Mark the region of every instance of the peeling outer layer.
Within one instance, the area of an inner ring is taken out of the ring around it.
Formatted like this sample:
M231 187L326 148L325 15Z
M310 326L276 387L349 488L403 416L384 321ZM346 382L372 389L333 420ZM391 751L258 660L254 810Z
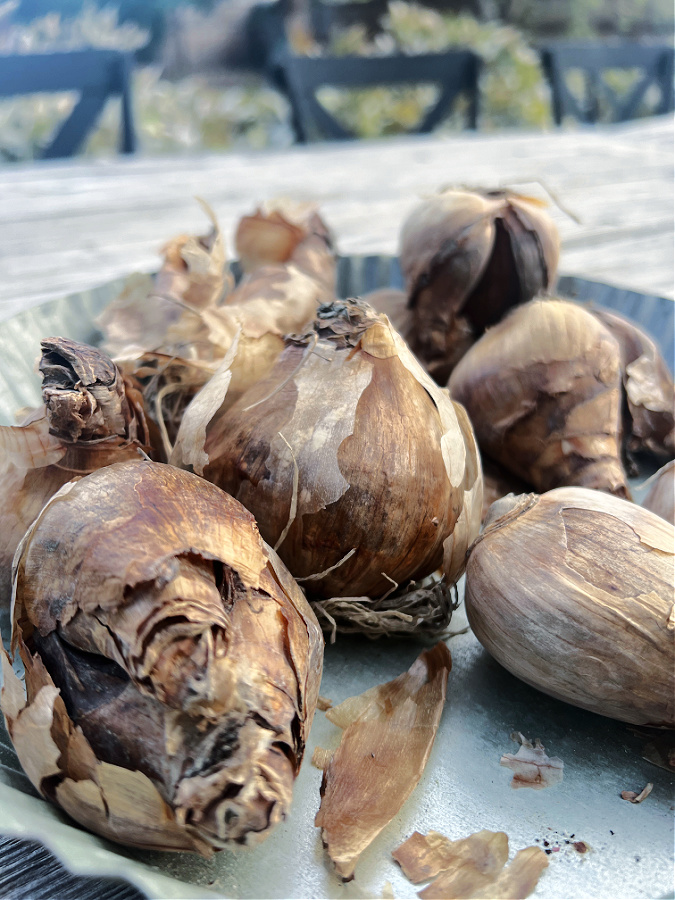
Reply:
M642 504L643 508L650 510L675 526L675 459L662 467L643 485L650 484L649 490Z
M433 882L417 894L425 900L446 900L450 898L526 898L533 892L543 871L548 865L546 855L540 848L532 846L519 851L508 866L509 844L507 835L503 832L492 832L484 830L462 839L451 841L439 832L431 831L426 835L416 832L392 854L410 880L417 883L433 878Z
M403 225L400 240L400 261L407 287L414 326L409 332L412 349L439 383L445 383L457 362L486 328L498 322L509 309L550 288L555 280L559 254L558 231L539 200L502 190L461 190L449 189L427 199L414 210Z
M293 266L277 264L260 268L244 279L228 297L227 303L194 311L188 310L166 331L158 348L127 360L125 366L140 380L146 400L156 420L163 423L167 431L166 454L167 459L186 408L197 393L219 369L239 336L236 356L229 357L230 385L223 402L228 407L247 389L269 373L283 348L282 335L304 329L312 320L325 293L318 283Z
M484 456L481 461L483 472L483 495L482 520L485 525L488 512L494 503L509 494L519 495L529 491L529 485L489 458Z
M155 279L145 275L132 275L119 297L106 307L96 322L104 335L103 348L115 359L132 359L147 351L157 350L165 344L168 330L182 318L195 316L197 311L216 305L224 299L232 288L232 280L227 264L227 258L222 234L213 210L204 201L199 201L212 226L208 233L201 236L177 235L162 248L163 262Z
M673 583L675 560L675 532L668 522L634 504L596 491L570 487L557 489L538 497L505 498L492 507L502 506L472 548L467 567L465 601L469 622L479 641L505 668L532 686L556 698L597 713L634 724L671 728L675 725L675 669Z
M43 339L40 368L43 378L42 393L44 404L20 426L0 426L0 494L3 512L0 528L0 606L9 607L11 588L11 566L14 553L23 535L48 499L65 483L117 461L138 458L140 452L151 452L149 433L140 394L109 357L95 348L60 337Z
M352 879L359 856L398 812L420 779L432 748L445 702L448 675L451 668L450 652L443 642L419 656L408 671L391 682L379 685L328 710L325 716L344 731L340 745L326 766L321 787L321 805L314 824L322 829L322 839L339 875L346 881Z
M604 310L595 310L594 314L616 338L621 349L621 360L626 412L626 448L629 453L644 451L671 458L675 455L675 391L672 374L653 340L632 322L614 313Z
M261 207L252 215L242 217L236 230L235 245L244 272L251 272L264 265L280 263L291 263L320 284L329 292L331 300L335 293L336 260L331 233L318 212L315 204L308 203L294 204L286 200L277 199Z
M249 389L229 410L217 412L206 429L204 476L238 499L255 514L263 538L273 546L313 599L351 596L378 599L396 587L431 574L442 565L450 586L464 571L466 549L479 531L482 479L477 449L466 413L426 373L387 320L359 301L340 301L320 306L311 332L286 339L285 348L268 377Z
M265 836L287 813L317 700L322 664L322 636L313 612L278 557L261 541L252 516L230 497L193 475L161 464L140 461L116 464L67 486L46 505L22 543L15 560L13 650L21 653L26 672L26 695L7 662L1 705L18 757L36 788L87 828L121 843L153 849L195 850L206 855L230 843L251 843Z
M464 357L451 376L448 387L454 399L466 407L482 451L540 492L564 485L576 485L603 491L625 498L629 496L621 458L621 380L619 347L615 339L589 312L574 303L550 299L521 306L483 336Z

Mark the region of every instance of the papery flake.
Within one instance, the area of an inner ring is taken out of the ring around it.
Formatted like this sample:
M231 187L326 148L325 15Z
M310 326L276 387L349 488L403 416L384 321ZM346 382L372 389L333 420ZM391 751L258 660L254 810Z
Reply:
M408 878L415 883L434 878L426 888L417 894L425 900L451 900L455 898L526 898L531 894L548 862L545 854L539 847L529 847L518 852L511 863L505 868L509 852L508 836L504 833L484 830L454 842L434 830L425 835L416 832L392 854Z
M540 789L554 785L562 781L564 764L562 760L556 757L548 757L540 740L536 739L534 744L518 732L511 735L512 740L518 741L521 745L516 754L505 754L501 757L500 765L512 769L514 774L510 787L517 788L529 787L535 789Z
M321 805L314 824L321 828L323 841L339 875L345 880L351 880L359 856L397 813L420 779L432 747L445 701L448 675L452 659L446 645L440 641L435 647L422 653L407 672L392 681L375 687L361 695L349 699L326 713L327 718L345 730L341 742L324 774L321 789Z

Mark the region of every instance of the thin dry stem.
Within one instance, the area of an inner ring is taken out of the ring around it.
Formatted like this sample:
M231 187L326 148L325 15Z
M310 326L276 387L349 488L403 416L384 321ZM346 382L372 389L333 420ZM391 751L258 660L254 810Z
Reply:
M278 432L279 436L287 446L292 457L294 472L293 471L292 493L291 504L289 512L289 518L287 523L275 545L273 550L277 551L285 539L296 517L297 511L298 490L299 480L299 470L296 459L291 446L282 433Z
M163 413L162 406L162 401L165 396L181 390L183 386L179 383L171 383L163 386L158 392L155 398L155 409L156 417L162 440L163 448L167 458L170 458L173 451L173 445L170 440Z
M335 570L341 566L350 558L355 554L357 548L353 548L335 564L319 573L317 573L302 577L296 577L296 582L301 582L319 580Z

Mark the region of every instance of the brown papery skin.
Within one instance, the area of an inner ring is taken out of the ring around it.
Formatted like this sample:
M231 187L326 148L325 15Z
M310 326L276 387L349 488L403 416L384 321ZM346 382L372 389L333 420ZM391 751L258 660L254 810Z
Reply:
M634 504L600 492L568 486L539 496L531 494L499 501L500 507L471 551L466 572L466 609L471 626L481 644L509 671L532 686L556 698L588 710L629 723L673 728L675 721L673 574L675 570L675 530L668 522Z
M371 310L359 333L348 320L342 335L339 317L335 335L327 325L315 346L312 337L288 344L270 376L248 391L226 414L214 418L207 432L205 449L210 461L203 474L253 511L264 539L277 548L295 578L317 575L336 565L353 549L355 553L332 572L304 584L311 597L380 596L393 586L429 575L443 563L450 584L463 573L467 545L477 534L482 477L472 433L464 412L451 404L446 394L434 401L420 379L428 379L432 391L439 392L385 319L378 319ZM441 439L447 433L443 446L452 447L453 463L444 458ZM294 467L298 469L298 486L294 491ZM437 402L448 419L442 421ZM297 511L294 517L294 493L297 497Z
M607 310L597 310L593 312L618 341L621 351L621 360L627 416L626 435L626 447L629 452L647 451L662 457L673 457L675 453L675 390L672 376L654 341L631 321Z
M432 748L445 702L448 675L451 668L450 652L445 644L441 642L422 653L407 672L390 682L377 686L329 711L326 717L345 729L340 744L324 773L321 788L321 805L314 824L322 829L322 838L338 874L345 880L351 880L359 856L398 812L420 779Z
M526 493L531 489L531 485L529 485L492 460L488 457L483 457L482 462L484 487L483 488L483 500L481 521L485 522L487 514L493 503L511 493L516 494Z
M124 844L159 849L196 850L205 854L228 844L256 842L286 816L317 700L322 667L323 641L318 624L302 593L276 555L261 540L252 516L236 501L198 477L169 466L143 461L113 465L67 487L46 506L24 541L16 565L13 646L20 648L27 672L28 703L22 710L11 692L3 695L3 708L19 759L38 790L91 830ZM54 684L61 695L53 700Z
M235 238L235 247L244 271L250 273L262 266L281 263L292 264L319 283L332 297L335 293L336 261L330 231L313 204L293 205L280 200L272 202L251 215L242 217L237 227Z
M43 376L42 394L44 403L23 425L0 427L0 493L4 510L0 525L0 606L9 607L11 594L11 567L14 553L22 537L49 498L71 479L85 475L111 463L138 458L140 451L151 453L150 439L141 396L132 383L102 351L88 345L60 337L43 339L40 371Z
M518 308L483 336L455 369L448 384L452 397L464 405L470 418L481 450L540 492L564 485L579 485L628 498L627 480L620 459L621 419L621 377L619 348L615 339L589 312L573 303L559 300L537 300Z
M509 853L508 836L503 832L491 832L485 830L453 842L441 834L431 830L426 836L416 832L392 854L410 880L416 883L433 878L433 882L417 894L424 900L446 900L450 898L527 898L534 890L542 872L548 865L547 856L541 848L532 846L518 852L510 865L505 868Z
M538 200L502 190L457 190L449 189L427 199L412 212L402 227L400 242L401 267L406 281L414 325L410 332L411 347L439 383L445 383L454 367L485 329L499 321L509 309L550 288L555 281L559 252L558 231Z
M675 526L675 461L671 461L661 468L652 476L650 489L642 504L643 508L648 509Z

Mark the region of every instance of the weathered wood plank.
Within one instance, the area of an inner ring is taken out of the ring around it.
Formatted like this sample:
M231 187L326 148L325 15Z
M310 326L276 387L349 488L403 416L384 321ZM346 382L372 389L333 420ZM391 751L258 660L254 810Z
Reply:
M547 134L510 133L419 137L341 145L323 144L281 152L102 161L72 161L0 169L0 319L52 296L93 286L139 268L148 270L157 264L159 247L173 234L204 229L204 218L193 197L204 196L218 213L231 248L236 219L259 202L278 194L319 201L343 253L395 253L402 220L421 195L434 191L440 184L503 185L546 196L536 180L543 181L582 222L576 224L554 205L550 209L563 237L562 269L567 272L620 285L643 292L673 296L673 118L661 117L627 125Z

